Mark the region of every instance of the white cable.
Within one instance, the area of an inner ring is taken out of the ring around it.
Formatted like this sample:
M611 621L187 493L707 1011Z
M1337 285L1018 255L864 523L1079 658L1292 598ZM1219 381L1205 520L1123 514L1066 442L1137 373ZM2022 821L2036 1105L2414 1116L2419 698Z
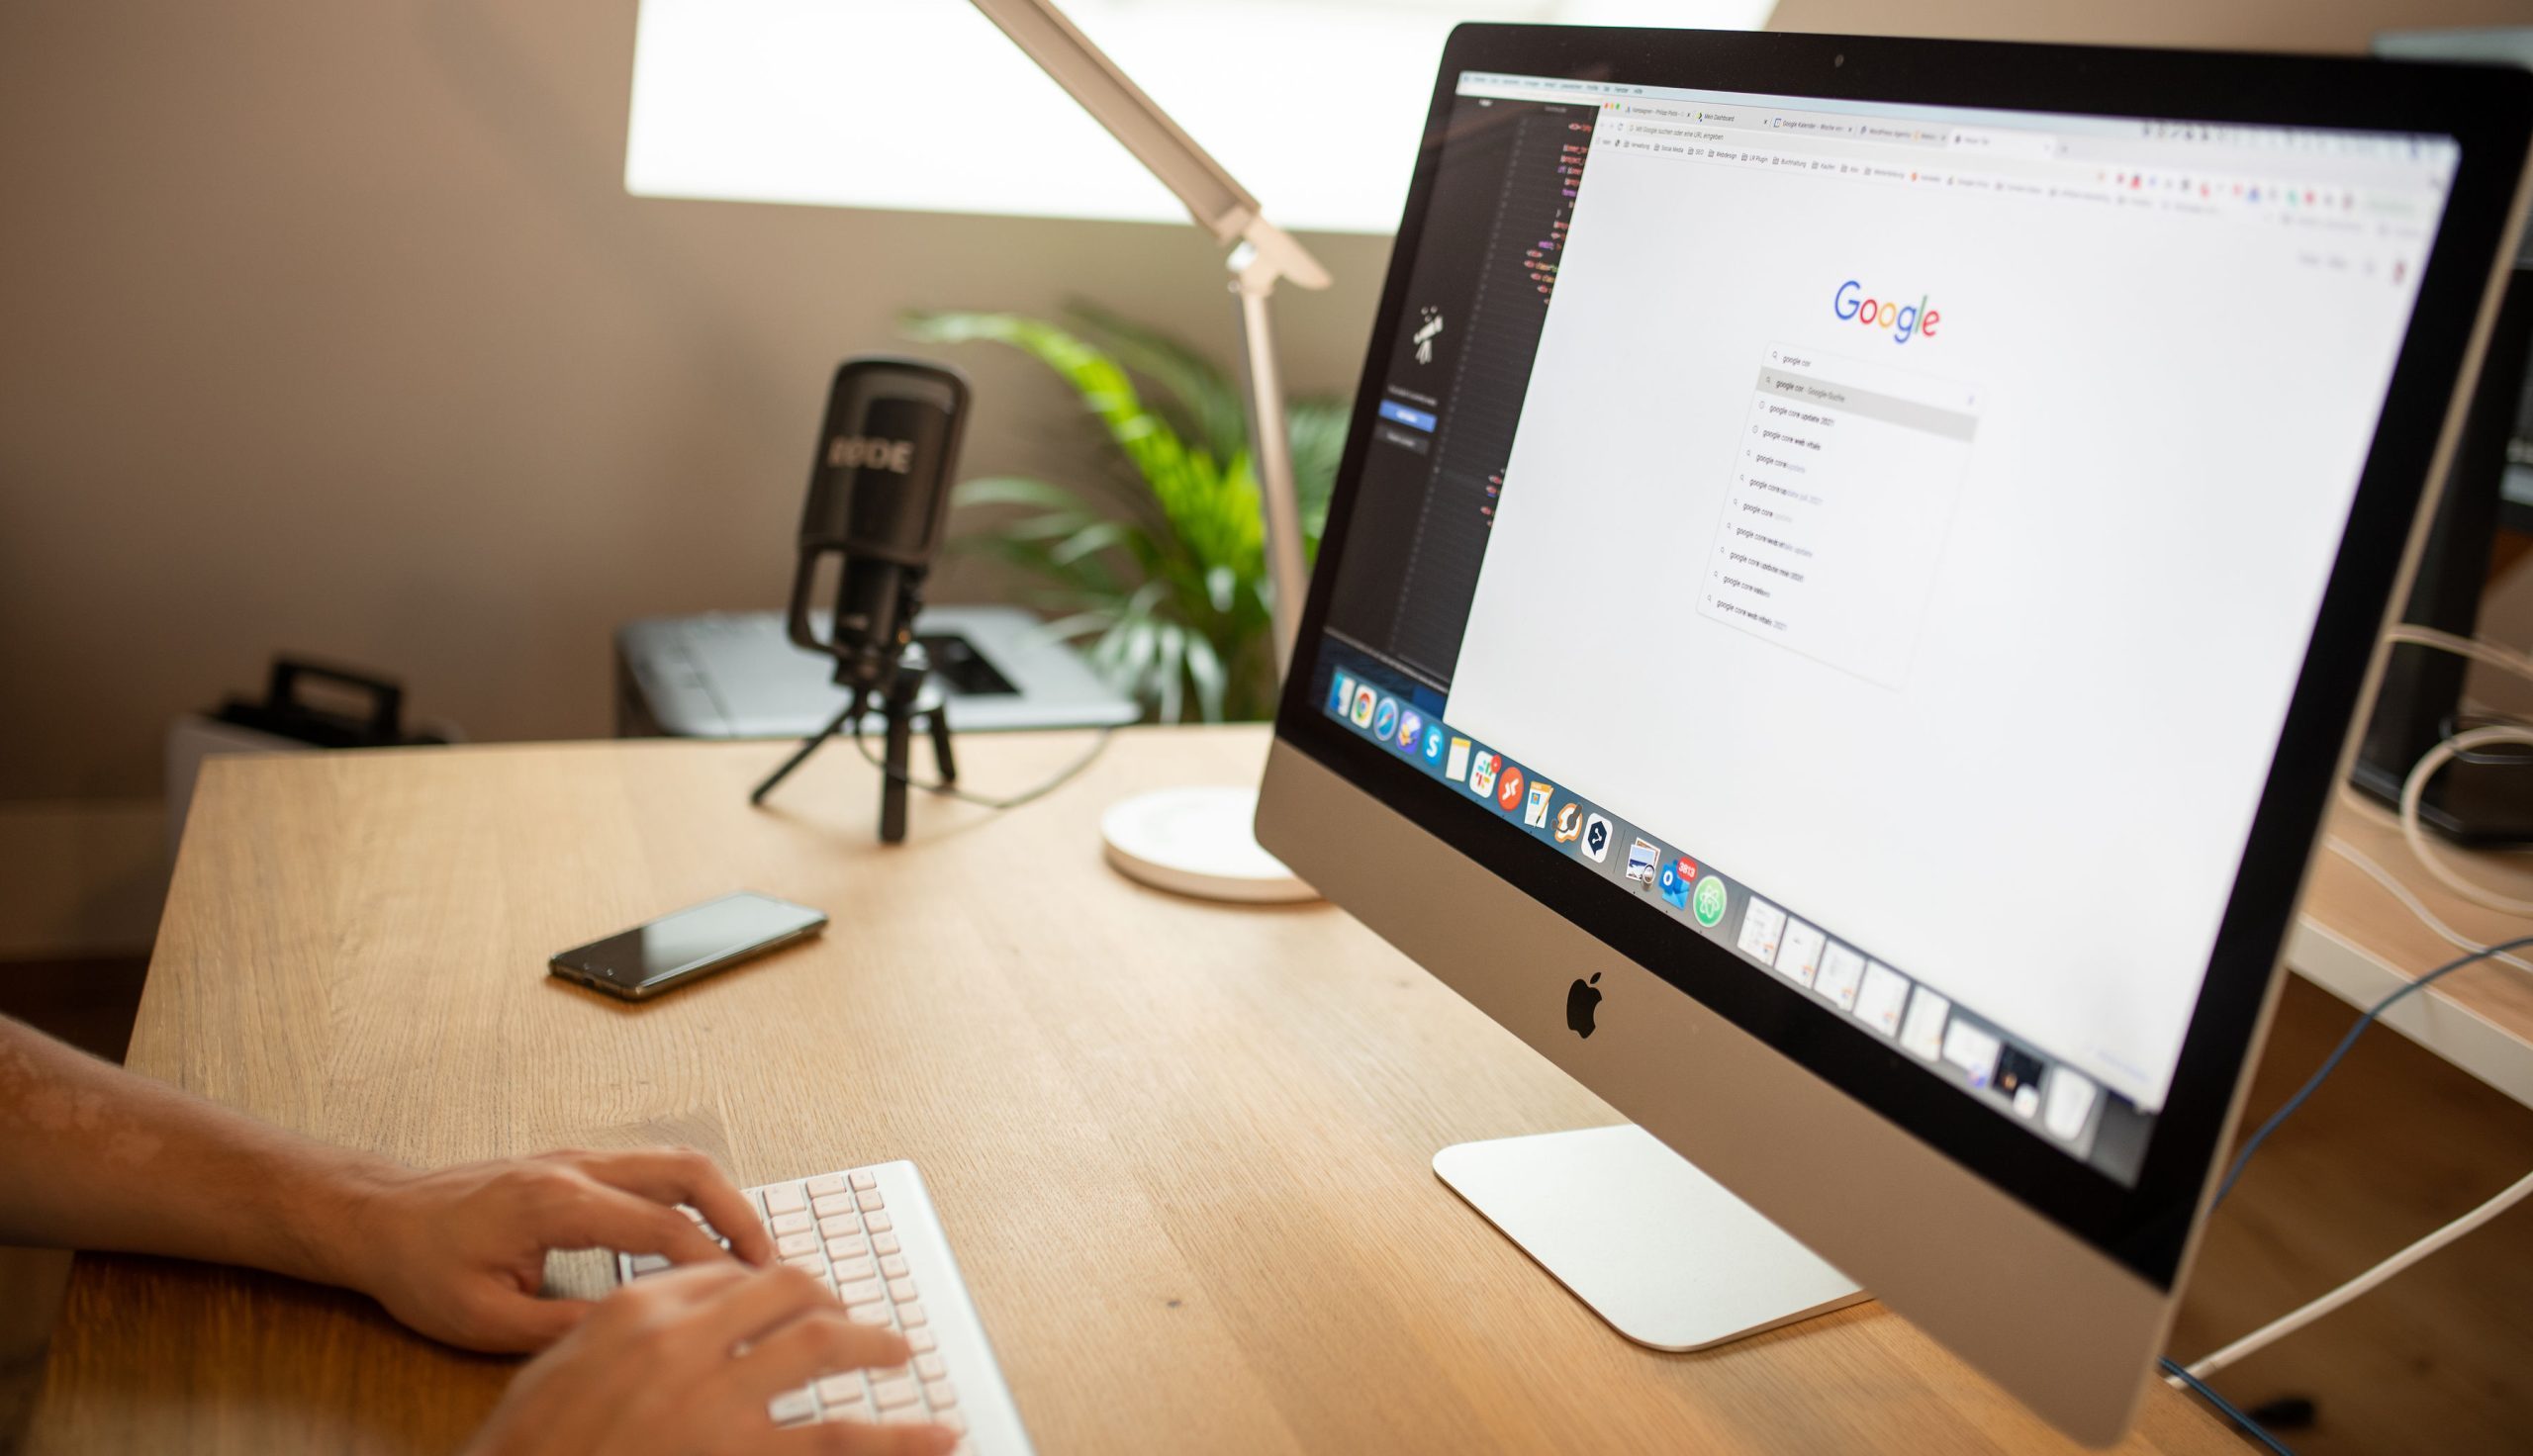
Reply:
M2190 1377L2203 1380L2347 1305L2533 1195L2533 1174L2528 1174L2481 1206L2433 1231L2330 1291L2187 1366ZM2533 746L2533 729L2500 724L2470 730L2440 742L2414 766L2403 784L2398 824L2411 853L2434 877L2474 902L2518 914L2533 914L2533 901L2514 900L2463 879L2427 849L2417 810L2425 783L2456 756L2493 742ZM2422 627L2399 625L2385 633L2386 642L2414 644L2448 651L2533 681L2533 660L2503 647ZM2465 951L2483 949L2432 912L2404 883L2352 845L2331 836L2324 845L2373 879L2442 939ZM2489 956L2521 969L2533 969L2514 956ZM2187 1388L2181 1378L2167 1375L2166 1382L2177 1390Z
M2398 624L2384 632L2385 643L2417 645L2441 650L2474 660L2533 682L2533 658L2498 644L2410 624Z
M2433 746L2411 770L2403 785L2399 804L2402 835L2415 859L2434 877L2461 896L2484 906L2519 916L2533 916L2533 901L2506 896L2463 876L2429 848L2419 816L2419 805L2428 780L2458 755L2495 744L2510 744L2533 748L2533 729L2507 724L2494 724L2459 733Z
M2533 1174L2527 1174L2480 1207L2423 1237L2333 1290L2186 1367L2191 1375L2204 1380L2219 1370L2299 1329L2360 1297L2423 1259L2491 1221L2533 1193ZM2181 1382L2168 1376L2166 1381L2179 1389Z
M2399 823L2405 842L2422 866L2443 885L2476 904L2517 915L2533 917L2533 901L2507 896L2464 876L2428 847L2419 816L2419 805L2428 781L2458 755L2499 743L2533 748L2533 729L2510 724L2494 724L2459 733L2440 742L2424 754L2405 778L2399 802ZM2399 624L2386 631L2383 640L2389 644L2409 644L2445 651L2533 682L2533 658L2496 644L2411 624Z
M2481 944L2464 935L2439 917L2392 872L2351 844L2334 836L2325 840L2325 849L2346 861L2373 879L2431 931L2456 948L2469 951L2482 950ZM2501 954L2487 958L2533 973L2533 964L2514 956Z

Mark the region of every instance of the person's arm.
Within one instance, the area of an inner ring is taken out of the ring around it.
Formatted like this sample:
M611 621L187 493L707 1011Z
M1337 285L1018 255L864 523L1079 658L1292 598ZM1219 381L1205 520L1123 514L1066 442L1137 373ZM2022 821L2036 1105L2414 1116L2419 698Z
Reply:
M597 1246L665 1255L677 1263L726 1262L729 1256L672 1205L698 1208L750 1264L771 1259L771 1241L741 1196L704 1155L690 1151L571 1152L416 1172L387 1159L294 1136L92 1058L0 1017L0 1243L150 1253L244 1265L364 1291L418 1331L472 1348L509 1353L542 1348L575 1326L591 1308L586 1302L538 1299L546 1251Z
M523 1370L469 1451L474 1456L602 1451L617 1456L769 1453L785 1456L940 1456L958 1444L957 1432L930 1424L838 1423L777 1429L767 1402L828 1371L904 1364L911 1352L894 1332L853 1322L822 1282L782 1265L746 1271L673 1205L697 1208L749 1264L769 1264L773 1244L744 1198L703 1154L684 1150L558 1153L423 1172L283 1132L96 1060L0 1017L0 1243L144 1252L244 1265L368 1292L406 1324L446 1341L495 1352L551 1348ZM547 1250L596 1246L660 1254L691 1267L622 1288L599 1303L538 1298Z

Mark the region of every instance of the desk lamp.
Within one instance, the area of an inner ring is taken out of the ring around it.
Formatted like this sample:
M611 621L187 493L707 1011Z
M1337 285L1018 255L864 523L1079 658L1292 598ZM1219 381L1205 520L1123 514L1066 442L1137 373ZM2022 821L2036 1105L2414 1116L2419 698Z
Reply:
M1049 0L969 0L1185 206L1198 227L1231 249L1231 291L1241 308L1241 375L1266 546L1276 678L1288 670L1310 576L1302 558L1302 511L1297 500L1268 303L1279 280L1323 290L1331 276L1295 239L1259 214L1259 202ZM1220 785L1149 792L1113 806L1098 826L1113 864L1133 878L1185 894L1238 901L1297 901L1318 896L1256 842L1257 789Z
M1263 216L1259 202L1049 0L972 0L973 4L1186 206L1194 223L1229 247L1230 289L1239 303L1242 377L1262 508L1270 587L1274 659L1279 680L1288 670L1308 582L1303 537L1268 303L1279 280L1313 290L1329 287L1330 275L1296 240ZM1256 805L1255 788L1224 785L1166 789L1122 801L1104 815L1101 829L1111 864L1133 878L1183 893L1224 900L1288 903L1317 895L1257 844L1251 827Z

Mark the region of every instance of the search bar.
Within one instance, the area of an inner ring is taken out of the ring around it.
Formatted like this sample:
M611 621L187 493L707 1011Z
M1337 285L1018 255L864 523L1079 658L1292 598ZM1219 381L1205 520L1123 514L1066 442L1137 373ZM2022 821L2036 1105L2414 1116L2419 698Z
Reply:
M2064 144L2060 137L2052 134L2027 131L1955 127L1948 131L1943 143L1948 150L2034 159L2054 159L2064 154Z

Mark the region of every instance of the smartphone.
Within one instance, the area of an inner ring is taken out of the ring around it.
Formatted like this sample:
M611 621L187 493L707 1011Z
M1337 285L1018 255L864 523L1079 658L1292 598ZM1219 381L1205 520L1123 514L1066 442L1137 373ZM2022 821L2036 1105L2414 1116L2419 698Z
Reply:
M634 928L556 955L549 962L550 974L626 1000L642 1000L780 947L820 933L829 919L822 912L751 892L738 892L676 912Z

